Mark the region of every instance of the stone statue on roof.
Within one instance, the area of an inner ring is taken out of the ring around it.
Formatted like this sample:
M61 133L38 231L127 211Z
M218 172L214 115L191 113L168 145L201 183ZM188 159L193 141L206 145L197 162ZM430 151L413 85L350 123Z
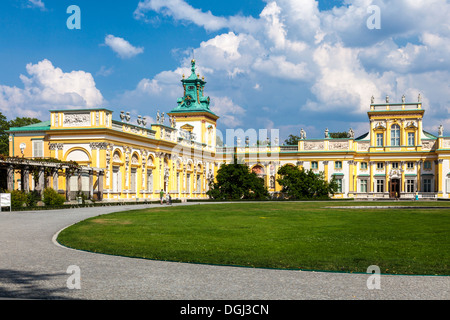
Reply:
M354 137L354 132L352 128L351 127L348 133L349 138L353 139Z
M301 140L305 140L306 138L306 133L303 128L302 128L300 132L300 138Z

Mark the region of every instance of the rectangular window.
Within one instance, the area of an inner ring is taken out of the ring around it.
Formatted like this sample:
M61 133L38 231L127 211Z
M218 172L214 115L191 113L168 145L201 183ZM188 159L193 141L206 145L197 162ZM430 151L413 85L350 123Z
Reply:
M342 169L342 161L335 161L335 169Z
M407 162L407 169L414 169L414 162Z
M377 133L376 138L376 146L378 147L382 147L384 145L383 140L384 140L383 138L383 134L381 133Z
M368 189L367 190L367 185L368 181L366 180L361 180L360 183L360 192L365 193L366 193Z
M431 166L431 161L425 161L424 164L424 169L427 170L431 170L432 164Z
M377 169L380 170L384 168L384 163L382 162L378 162L377 165Z
M32 144L32 154L34 158L43 158L44 156L43 147L43 143L45 143L41 140L34 140Z
M120 168L118 167L113 167L113 171L112 188L113 192L120 192L121 190Z
M147 188L148 192L153 192L153 174L152 170L148 170L147 179Z
M132 193L136 193L137 189L137 171L134 167L132 170L131 168L130 181L130 190Z
M398 169L399 165L399 163L397 162L393 162L392 165L393 170L394 169Z
M312 162L311 163L311 168L314 169L318 169L318 162L314 161Z
M337 189L337 193L342 193L342 179L336 179L337 184L338 188Z
M415 180L407 180L406 183L406 190L408 193L412 193L415 192Z
M361 165L361 170L367 170L368 166L367 162L362 162Z
M415 133L408 133L408 146L414 146L415 144Z
M186 176L186 192L189 193L190 193L190 179L191 175L188 173Z
M394 124L391 128L391 146L400 146L400 126L396 124Z
M384 180L377 180L377 192L379 193L383 193L384 191Z
M424 190L422 191L427 192L432 192L432 179L425 179L423 180L424 184Z
M201 176L199 175L197 175L197 179L196 186L197 190L196 190L199 194L201 191Z

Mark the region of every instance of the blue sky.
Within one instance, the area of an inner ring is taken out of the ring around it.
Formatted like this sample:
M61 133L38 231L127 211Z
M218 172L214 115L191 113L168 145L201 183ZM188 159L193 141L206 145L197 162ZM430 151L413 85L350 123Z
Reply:
M239 1L171 0L76 1L54 0L1 0L0 5L0 111L9 118L29 115L47 121L50 109L106 107L114 111L116 120L121 110L131 111L135 119L138 114L154 119L157 110L168 112L176 106L176 99L182 95L181 74L189 74L189 62L195 54L199 72L208 82L205 93L211 97L211 109L221 117L218 123L219 129L279 129L282 140L289 134L299 134L300 128L305 128L310 138L321 137L325 128L335 131L347 131L351 126L359 135L368 131L367 113L372 95L381 103L388 94L393 102L399 102L404 93L408 101L415 102L421 92L426 110L425 129L433 133L441 123L450 130L449 65L450 41L450 0L319 0L243 0ZM81 30L69 30L66 25L68 7L73 4L81 8ZM373 4L380 9L381 29L369 29L366 24L372 13L367 10Z

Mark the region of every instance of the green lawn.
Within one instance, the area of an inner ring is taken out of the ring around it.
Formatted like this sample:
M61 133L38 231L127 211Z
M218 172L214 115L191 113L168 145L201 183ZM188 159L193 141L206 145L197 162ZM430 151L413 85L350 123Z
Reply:
M438 202L422 203L413 202L377 203L330 202L267 202L263 203L212 204L157 208L116 213L89 219L64 230L59 236L58 242L69 247L95 252L160 260L270 268L356 272L366 272L370 264L379 266L382 273L397 274L450 275L450 204ZM423 209L330 209L324 207L331 206L364 205L422 205L447 206L449 210Z

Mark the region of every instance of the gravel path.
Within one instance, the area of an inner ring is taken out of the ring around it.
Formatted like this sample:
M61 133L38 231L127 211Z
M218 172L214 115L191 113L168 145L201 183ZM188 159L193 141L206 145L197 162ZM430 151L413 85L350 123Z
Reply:
M272 270L164 262L111 256L78 251L59 246L52 239L62 229L72 224L93 216L132 209L157 207L161 205L133 205L47 211L0 213L0 298L50 299L129 300L303 300L348 300L357 299L372 300L403 299L428 300L433 299L446 300L450 299L450 277L420 276L397 276L381 275L381 290L368 290L367 285L368 274L353 274ZM81 273L81 289L68 289L67 281L70 276L66 271L70 265L79 266Z

